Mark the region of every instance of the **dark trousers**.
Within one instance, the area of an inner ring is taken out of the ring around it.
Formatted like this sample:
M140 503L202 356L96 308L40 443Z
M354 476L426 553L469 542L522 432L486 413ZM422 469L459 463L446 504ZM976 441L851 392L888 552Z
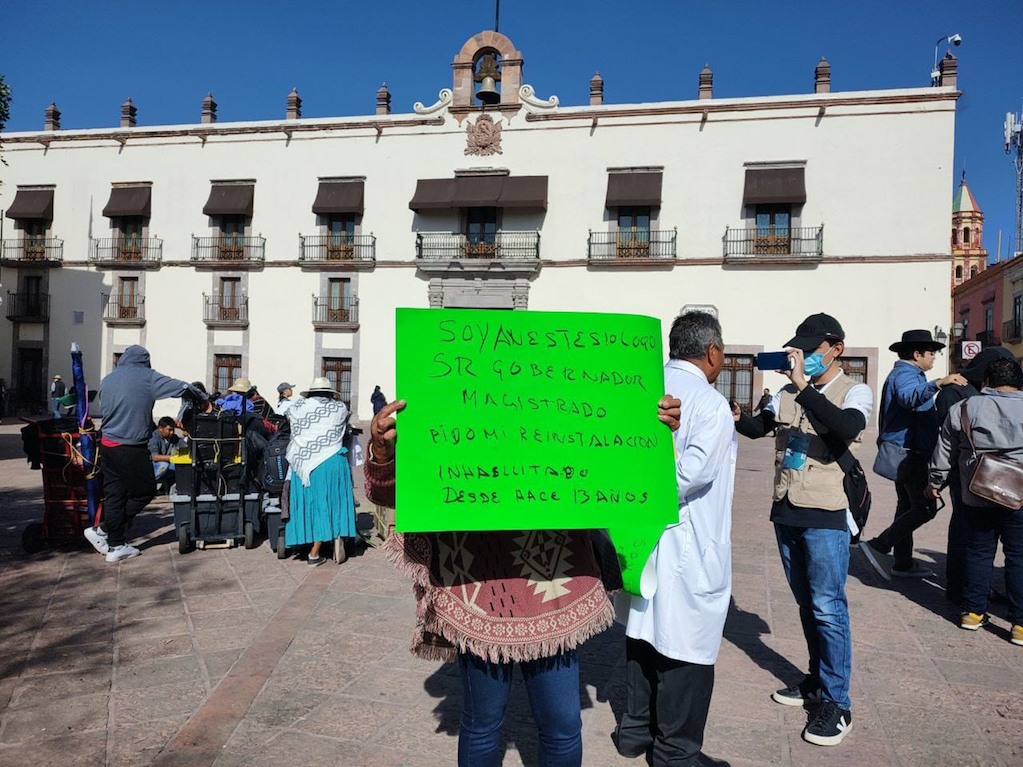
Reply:
M946 594L948 599L954 603L959 604L962 598L966 576L968 546L967 541L970 529L968 516L969 508L962 500L959 471L954 469L949 476L949 484L948 488L952 506L952 510L949 522L946 567Z
M714 683L714 666L682 662L665 657L644 641L627 638L627 709L616 731L616 746L622 755L648 754L648 763L656 767L682 767L696 764L701 751Z
M928 484L928 457L925 453L911 452L901 464L896 482L897 506L894 521L888 528L870 542L873 547L883 552L894 551L894 568L900 570L912 569L913 532L934 518L937 513L936 501L924 497L924 491Z
M1002 541L1005 563L1005 576L1007 596L1009 607L1008 618L1012 624L1023 625L1023 510L977 508L963 504L969 528L967 543L967 557L966 578L962 604L964 610L979 614L986 613L990 589L993 565L999 537Z
M109 547L122 546L126 541L125 537L126 525L153 500L157 492L152 460L146 445L101 448L101 466L105 496L102 512L102 528L107 534Z

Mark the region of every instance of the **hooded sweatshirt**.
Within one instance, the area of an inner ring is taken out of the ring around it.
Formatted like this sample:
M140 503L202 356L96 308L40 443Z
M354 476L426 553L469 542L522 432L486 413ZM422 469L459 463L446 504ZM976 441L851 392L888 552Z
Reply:
M187 393L200 402L204 397L202 393L185 382L168 377L151 369L149 352L142 346L134 345L127 348L121 357L115 370L102 380L100 395L103 416L102 433L105 440L123 445L146 445L154 429L152 410L156 400L179 397Z

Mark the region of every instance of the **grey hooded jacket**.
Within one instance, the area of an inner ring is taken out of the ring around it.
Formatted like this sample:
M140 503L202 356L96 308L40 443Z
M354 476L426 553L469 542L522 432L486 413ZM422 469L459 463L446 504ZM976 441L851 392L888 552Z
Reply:
M934 488L943 486L952 467L957 466L962 478L962 500L969 506L988 507L991 503L969 492L969 481L973 475L976 464L974 453L962 429L962 410L967 407L975 446L978 454L996 453L1005 458L1023 463L1023 391L1001 391L985 387L980 395L953 404L941 428L938 441L930 462L930 483Z
M151 369L149 352L139 344L127 348L121 357L115 370L102 380L100 394L103 417L102 424L102 434L105 439L124 445L146 445L154 429L152 410L156 400L186 396L194 397L198 401L204 399L203 394L185 382L168 377Z

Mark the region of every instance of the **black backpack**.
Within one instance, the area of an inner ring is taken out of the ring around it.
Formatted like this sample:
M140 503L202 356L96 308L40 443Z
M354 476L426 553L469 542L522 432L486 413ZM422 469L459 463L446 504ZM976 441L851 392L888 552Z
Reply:
M283 492L285 480L288 474L289 466L286 455L290 439L290 430L282 430L275 433L270 439L264 452L261 475L260 479L263 490L274 495Z
M849 505L849 510L860 531L852 537L851 543L858 543L868 520L872 502L872 498L866 475L860 463L848 448L845 442L837 439L832 435L825 433L821 437L843 471L844 475L843 485Z

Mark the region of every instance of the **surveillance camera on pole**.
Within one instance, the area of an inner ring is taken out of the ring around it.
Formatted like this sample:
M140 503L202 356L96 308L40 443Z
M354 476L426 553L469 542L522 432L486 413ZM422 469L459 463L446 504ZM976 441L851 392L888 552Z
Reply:
M940 71L938 65L938 49L943 42L949 46L958 46L962 44L963 37L957 33L950 35L941 37L936 41L933 67L931 73L931 79L932 87L938 86L940 82Z

